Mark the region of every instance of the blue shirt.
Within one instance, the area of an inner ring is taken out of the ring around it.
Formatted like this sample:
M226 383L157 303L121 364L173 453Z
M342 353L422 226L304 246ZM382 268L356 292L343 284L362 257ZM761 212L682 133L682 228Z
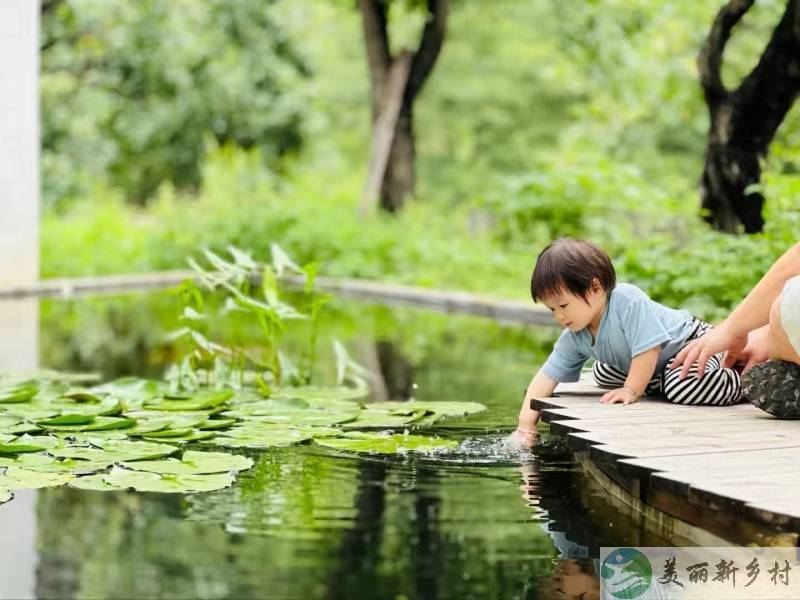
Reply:
M628 373L633 358L646 351L656 347L660 348L655 374L661 373L670 359L681 349L693 331L693 318L687 311L672 309L650 299L642 290L631 284L619 283L608 296L607 303L594 343L588 327L576 333L566 329L557 341L541 371L557 382L573 382L578 380L583 366L590 357Z

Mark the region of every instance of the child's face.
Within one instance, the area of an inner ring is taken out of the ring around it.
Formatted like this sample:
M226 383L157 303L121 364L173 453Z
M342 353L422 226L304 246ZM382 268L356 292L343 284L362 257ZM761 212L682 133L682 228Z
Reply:
M594 328L598 327L605 305L605 291L597 284L588 294L586 299L575 295L565 290L542 299L543 304L550 309L556 321L562 326L574 332L579 331L591 325Z

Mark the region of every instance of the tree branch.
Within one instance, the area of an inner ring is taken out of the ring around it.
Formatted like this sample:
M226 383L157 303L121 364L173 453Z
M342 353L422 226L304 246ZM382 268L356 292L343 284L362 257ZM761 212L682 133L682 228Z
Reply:
M429 15L422 33L420 45L413 58L406 95L406 99L413 99L420 90L431 72L440 53L445 37L449 0L427 0L427 6Z
M753 147L762 156L766 155L768 147L775 133L800 92L800 31L796 28L800 16L800 0L788 0L784 14L775 29L758 63L742 82L733 94L737 105L749 115L745 129Z
M392 60L390 52L388 39L386 6L383 0L358 0L358 5L361 13L367 57L372 87L372 110L373 118L377 118L382 91L387 79Z
M697 60L701 83L706 101L712 113L728 95L728 91L722 82L721 75L721 68L724 49L729 39L733 28L753 5L756 0L731 0L719 10L715 18L711 29L702 47Z

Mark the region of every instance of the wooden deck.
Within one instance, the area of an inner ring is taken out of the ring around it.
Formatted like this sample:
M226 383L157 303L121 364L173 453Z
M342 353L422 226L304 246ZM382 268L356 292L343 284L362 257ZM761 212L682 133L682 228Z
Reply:
M603 392L592 384L583 382L558 386L556 397L532 401L554 435L564 438L586 472L604 492L618 497L632 510L647 518L664 521L660 516L652 514L654 509L734 543L756 543L762 545L797 545L800 532L800 421L781 421L748 404L726 407L682 406L647 398L628 406L599 404L599 397Z

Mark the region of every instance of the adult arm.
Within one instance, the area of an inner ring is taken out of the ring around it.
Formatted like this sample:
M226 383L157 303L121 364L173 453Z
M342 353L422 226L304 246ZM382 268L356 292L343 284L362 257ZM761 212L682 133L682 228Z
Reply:
M779 258L737 308L713 331L690 343L677 354L670 365L672 369L682 366L680 378L685 378L694 361L698 362L697 378L702 378L705 372L706 364L710 357L720 352L727 351L726 366L735 363L748 342L748 334L768 323L771 306L782 290L783 286L787 280L800 274L800 242L791 248Z

